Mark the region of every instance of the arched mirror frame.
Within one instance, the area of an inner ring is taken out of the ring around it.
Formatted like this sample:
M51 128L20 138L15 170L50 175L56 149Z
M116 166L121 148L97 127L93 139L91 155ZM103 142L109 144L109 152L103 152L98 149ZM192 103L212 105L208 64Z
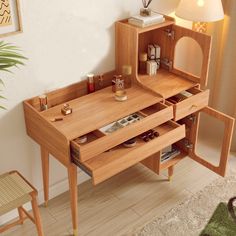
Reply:
M203 64L203 53L201 48L198 42L192 38L188 37L182 37L177 41L175 49L174 56L173 67L178 70L183 71L192 75L195 76L200 79L201 75L201 72Z
M171 58L174 63L175 49L177 43L181 38L185 37L189 37L195 40L199 45L202 51L203 57L202 63L201 74L200 78L191 74L185 72L174 68L171 69L171 72L182 76L193 81L201 84L201 86L206 86L207 84L208 69L209 65L209 61L211 45L211 36L204 34L188 29L181 27L182 26L173 25L174 35L174 42L171 51Z

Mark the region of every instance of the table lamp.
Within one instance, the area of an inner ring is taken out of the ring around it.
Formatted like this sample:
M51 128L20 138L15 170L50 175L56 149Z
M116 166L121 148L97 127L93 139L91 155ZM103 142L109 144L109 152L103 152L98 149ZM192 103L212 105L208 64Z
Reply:
M179 4L175 13L177 17L184 18L182 19L193 21L193 30L203 33L206 33L207 29L207 22L212 22L220 20L224 18L224 13L221 0L181 0Z

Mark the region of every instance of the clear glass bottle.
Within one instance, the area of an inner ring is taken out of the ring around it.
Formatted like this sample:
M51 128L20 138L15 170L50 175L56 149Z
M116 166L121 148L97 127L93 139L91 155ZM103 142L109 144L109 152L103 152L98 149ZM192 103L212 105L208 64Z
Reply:
M43 94L39 96L40 108L41 111L47 110L48 109L48 105L47 96L46 94Z
M124 78L123 80L122 75L116 75L114 76L115 78L115 99L118 101L123 101L127 100L127 97L125 89Z

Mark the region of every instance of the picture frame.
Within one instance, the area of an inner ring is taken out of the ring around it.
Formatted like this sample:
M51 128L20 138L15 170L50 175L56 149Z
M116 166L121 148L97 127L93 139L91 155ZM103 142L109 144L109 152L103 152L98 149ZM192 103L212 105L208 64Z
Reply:
M20 0L0 0L0 38L1 38L17 34L23 32L22 26L22 22L20 8Z

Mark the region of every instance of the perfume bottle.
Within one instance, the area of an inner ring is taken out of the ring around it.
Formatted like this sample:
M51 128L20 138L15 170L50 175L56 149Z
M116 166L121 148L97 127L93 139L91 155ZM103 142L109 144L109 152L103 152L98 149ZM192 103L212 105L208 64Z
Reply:
M118 101L123 101L127 100L127 97L125 89L124 80L121 75L117 75L113 76L115 77L115 99Z
M40 107L40 111L43 111L48 109L47 95L45 94L39 96Z
M87 87L88 93L92 93L95 92L95 87L94 78L94 74L87 74Z

